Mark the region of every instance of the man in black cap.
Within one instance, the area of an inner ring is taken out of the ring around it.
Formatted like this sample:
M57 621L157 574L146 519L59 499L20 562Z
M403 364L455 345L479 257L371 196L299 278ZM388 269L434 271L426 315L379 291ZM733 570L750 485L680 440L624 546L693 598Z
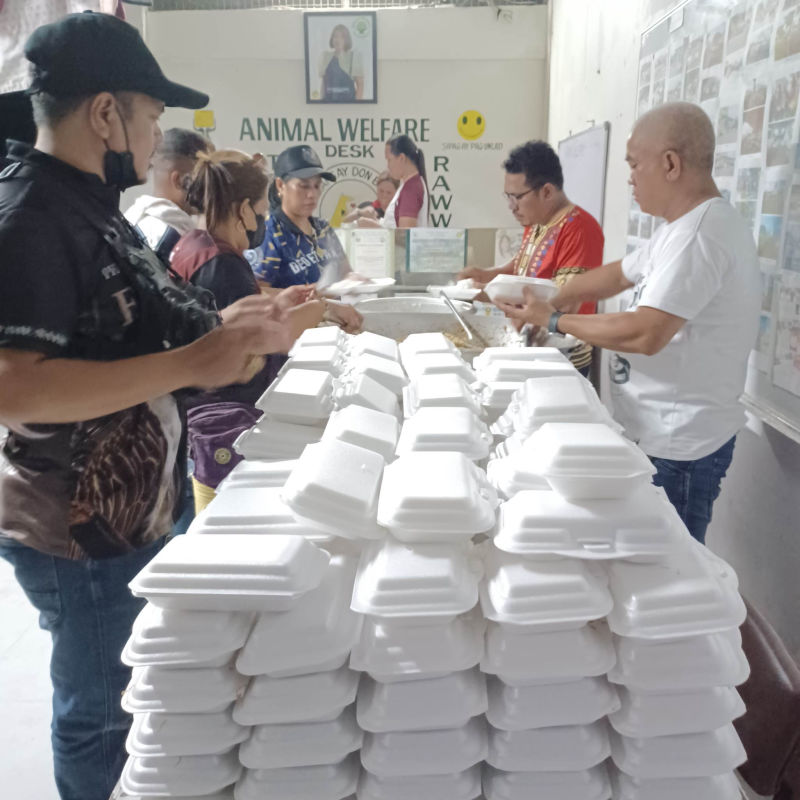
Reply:
M0 420L10 431L0 454L0 549L53 639L51 674L54 689L52 735L56 781L62 800L107 800L121 770L128 719L119 703L130 676L119 657L142 602L132 597L126 585L157 551L170 528L183 465L177 464L183 428L173 392L184 387L215 387L246 380L260 367L261 354L286 350L290 344L281 309L267 298L250 297L226 309L223 326L209 299L197 289L176 284L118 211L119 191L145 180L164 105L203 107L206 95L167 80L135 29L110 15L75 14L36 30L25 46L34 71L30 94L38 130L35 148L15 143L8 149L11 162L0 174Z

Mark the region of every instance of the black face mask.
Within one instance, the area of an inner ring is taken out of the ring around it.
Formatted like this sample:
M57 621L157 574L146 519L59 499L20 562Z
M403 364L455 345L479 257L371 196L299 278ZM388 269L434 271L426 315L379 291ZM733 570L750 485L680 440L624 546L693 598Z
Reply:
M248 238L249 248L254 249L260 246L265 236L265 230L266 224L264 215L255 213L256 223L256 230L245 229Z
M106 142L106 152L104 156L104 172L106 184L116 187L120 192L137 185L145 184L145 179L140 179L135 170L133 153L128 149L121 152L111 150ZM129 140L124 117L118 106L117 111L122 125L127 149L129 147Z

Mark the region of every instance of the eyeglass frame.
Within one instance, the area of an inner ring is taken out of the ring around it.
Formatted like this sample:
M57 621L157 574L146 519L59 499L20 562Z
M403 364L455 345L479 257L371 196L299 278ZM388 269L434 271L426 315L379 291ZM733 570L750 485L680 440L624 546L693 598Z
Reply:
M524 192L520 193L513 193L503 192L503 196L508 204L517 208L522 198L533 192L537 192L542 188L544 184L542 184L536 187L530 188Z

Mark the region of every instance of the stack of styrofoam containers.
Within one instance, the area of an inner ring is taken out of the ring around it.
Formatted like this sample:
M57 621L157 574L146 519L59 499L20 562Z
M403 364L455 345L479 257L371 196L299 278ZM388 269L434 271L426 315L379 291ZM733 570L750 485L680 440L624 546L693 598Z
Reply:
M176 537L131 582L131 592L149 601L136 621L122 660L135 669L122 703L134 716L126 747L130 755L120 783L125 794L141 798L210 795L231 799L233 786L242 774L237 747L251 736L250 726L237 719L236 706L247 694L247 679L234 669L235 657L247 640L257 613L267 613L275 618L291 613L319 588L328 570L330 555L302 537L280 535L256 537L232 534Z
M461 452L409 451L401 455L384 470L377 519L389 532L385 540L369 544L362 554L351 606L366 618L361 640L351 655L350 667L366 672L358 694L357 719L365 734L361 757L364 769L358 791L359 800L386 800L411 796L439 800L472 800L481 794L481 764L487 753L485 714L487 703L485 679L478 667L484 648L484 622L477 607L482 566L470 539L493 528L495 521L496 496L481 471Z
M586 798L625 800L659 800L676 797L709 800L735 800L738 790L733 771L745 758L731 721L744 710L734 687L748 676L737 629L746 615L731 568L692 540L662 491L649 483L653 469L646 456L617 432L604 424L545 422L511 458L515 465L492 546L486 554L487 574L481 601L490 623L484 669L498 675L489 692L490 748L484 790L488 800L535 796L534 789L547 786L547 797ZM568 641L571 648L568 668L550 673L561 685L542 685L541 663L548 664ZM529 753L547 754L550 744L555 748L546 770L567 769L571 774L530 775L542 762ZM592 665L591 675L567 684L576 665ZM540 727L522 734L515 728L525 721L560 728ZM520 636L513 626L546 632ZM535 480L545 480L547 487L526 489Z
M457 375L469 384L475 382L475 375L471 368L461 356L457 348L442 333L420 333L409 335L399 346L403 366L411 381L427 376L442 375Z

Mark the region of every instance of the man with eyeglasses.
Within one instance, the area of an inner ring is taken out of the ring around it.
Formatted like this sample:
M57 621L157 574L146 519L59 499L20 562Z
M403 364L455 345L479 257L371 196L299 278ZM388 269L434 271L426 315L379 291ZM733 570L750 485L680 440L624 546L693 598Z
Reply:
M589 213L572 203L563 191L563 173L558 156L545 141L530 141L514 149L505 163L505 197L514 216L524 227L523 243L514 258L506 264L492 269L467 268L458 278L471 278L478 284L486 284L499 274L511 274L552 280L561 286L574 276L602 264L604 237L602 228ZM586 375L591 365L592 346L581 343L569 352L573 365ZM577 313L595 313L595 303L583 303ZM528 342L537 334L535 330Z

